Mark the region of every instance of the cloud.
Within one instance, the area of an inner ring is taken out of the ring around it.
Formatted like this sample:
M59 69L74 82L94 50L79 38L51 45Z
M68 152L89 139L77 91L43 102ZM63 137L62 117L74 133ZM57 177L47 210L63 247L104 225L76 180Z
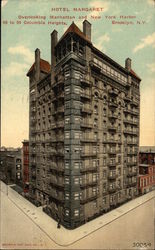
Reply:
M89 5L89 6L93 8L93 7L98 8L102 7L103 8L104 8L103 12L105 12L109 9L110 3L108 2L104 2L100 0L93 0L95 1L91 1Z
M8 0L2 0L1 5L3 8L8 2Z
M18 45L20 46L10 47L8 50L8 51L10 54L17 55L22 55L24 57L24 61L28 63L30 63L34 61L34 55L30 50L30 49L22 45Z
M92 9L93 7L96 8L103 8L103 11L94 11L90 12L87 16L87 19L91 19L91 16L99 16L104 12L108 11L110 4L109 2L104 2L101 0L93 0L95 1L91 1L89 4L89 5Z
M151 6L155 6L155 1L153 0L147 0L147 3Z
M103 50L103 48L105 52L105 50L104 43L108 43L110 40L110 38L108 34L107 33L103 35L98 38L96 44L95 43L96 47L100 50Z
M147 64L147 66L151 72L155 72L155 63L150 63L152 64Z
M2 78L4 77L5 80L6 76L12 77L15 76L21 76L26 75L27 72L29 68L30 67L26 64L21 64L16 62L12 62L8 65L10 66L8 66L3 69L2 70Z
M134 53L138 52L137 51L149 46L153 46L151 47L155 48L155 31L153 34L149 35L146 37L141 39L141 41L133 50Z

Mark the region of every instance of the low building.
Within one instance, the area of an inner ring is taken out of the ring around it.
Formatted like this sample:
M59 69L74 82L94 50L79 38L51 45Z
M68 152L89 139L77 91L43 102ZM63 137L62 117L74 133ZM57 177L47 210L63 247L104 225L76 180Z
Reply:
M142 147L141 149L140 147L139 158L139 177L138 184L139 192L140 194L144 194L154 189L155 187L155 148L153 147Z
M7 184L16 184L22 186L22 159L21 150L20 148L16 149L11 149L11 150L6 148L5 150L1 150L0 153L0 174L1 180L5 182Z
M23 143L23 149L22 147L23 155L23 189L24 193L27 193L29 190L29 141L27 140L25 140L21 143Z

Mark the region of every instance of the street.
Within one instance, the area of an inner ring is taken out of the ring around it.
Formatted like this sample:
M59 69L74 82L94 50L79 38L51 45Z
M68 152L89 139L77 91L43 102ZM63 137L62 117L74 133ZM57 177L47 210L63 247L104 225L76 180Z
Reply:
M17 193L10 187L1 182L1 249L123 249L154 249L154 242L155 234L154 236L155 200L155 190L130 202L106 214L101 216L74 230L68 230L62 227L57 230L57 223L43 212L42 211L42 207L36 207Z

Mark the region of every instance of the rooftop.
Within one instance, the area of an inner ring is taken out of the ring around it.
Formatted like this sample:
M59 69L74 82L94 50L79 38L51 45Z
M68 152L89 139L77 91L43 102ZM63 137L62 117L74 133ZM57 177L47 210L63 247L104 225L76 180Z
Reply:
M45 72L46 73L50 73L51 67L51 66L48 61L44 60L45 59L40 59L40 67L41 71ZM35 61L29 70L27 74L28 77L30 73L34 68L35 66Z

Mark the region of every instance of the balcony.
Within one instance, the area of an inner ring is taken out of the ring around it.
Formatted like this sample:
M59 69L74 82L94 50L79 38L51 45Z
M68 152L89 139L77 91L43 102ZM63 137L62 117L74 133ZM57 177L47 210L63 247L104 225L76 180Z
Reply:
M53 200L55 200L59 203L64 203L64 195L62 194L57 193L59 192L54 192L54 190L51 190L50 192L50 196L51 196Z
M117 119L118 118L118 114L116 112L114 113L110 112L108 115L109 119Z
M93 195L89 197L82 197L80 201L80 204L84 204L92 201L97 199L98 195L96 194L97 195Z
M117 102L109 102L109 107L112 108L117 108L118 106Z
M81 94L81 98L88 100L92 99L91 98L90 92L86 91L82 91Z
M109 167L116 167L117 163L116 164L116 160L112 160L114 161L110 161L108 164Z
M62 136L56 135L58 136L54 136L48 139L48 142L64 142L64 135Z
M82 136L81 141L81 142L90 143L97 143L98 139L97 138L93 138L88 136Z
M138 132L136 130L126 129L124 130L124 134L132 134L130 135L134 134L137 134Z
M127 150L127 154L130 155L137 155L138 153L138 151L136 150Z
M125 118L123 121L124 123L134 125L138 125L138 120L134 120Z
M93 61L90 61L90 66L96 71L101 71L101 66Z
M108 130L115 131L116 133L117 127L117 126L113 124L114 125L110 124L108 127Z
M128 145L136 145L137 147L138 141L136 140L124 140L124 143Z
M130 161L126 163L128 167L129 166L133 166L137 164L137 161L131 161L130 163Z
M93 123L92 125L91 121L82 121L81 124L81 128L93 128Z
M117 153L116 150L117 149L109 149L108 152L108 154L112 154L112 155Z
M80 171L81 173L92 172L97 172L97 166L93 167L87 166L85 166L81 168Z
M131 181L133 182L128 182L126 186L127 186L127 188L136 186L137 185L137 181Z
M62 93L58 93L58 94L53 96L52 101L53 103L59 101L57 100L62 99L63 101L64 97L64 92L60 92Z
M116 90L109 90L108 94L109 92L109 95L117 97L116 96L118 95L118 91Z
M81 113L86 113L91 114L92 113L92 109L90 105L86 106L86 105L81 108Z
M117 189L116 186L113 186L109 187L109 191L108 189L109 193L113 193L116 192Z
M91 151L87 151L83 152L82 150L81 155L81 157L97 157L97 151L95 152Z
M124 113L127 113L132 114L137 116L139 113L140 112L136 109L131 109L125 108L124 111Z
M54 186L61 189L64 189L64 179L62 179L51 177L50 182L51 180L50 185L53 186Z
M59 107L55 110L53 110L52 115L64 114L64 106L60 107Z
M51 125L51 129L55 130L56 129L64 128L64 121L59 121L57 122L56 122L52 124Z
M111 144L115 144L119 141L113 138L109 138L108 140L107 138L107 143Z
M109 172L108 179L111 180L115 180L117 177L116 173L115 173L110 174Z
M84 85L88 87L92 85L92 83L89 79L89 76L87 76L81 79L80 80L82 85Z
M98 185L97 184L97 180L93 181L82 181L84 182L80 183L80 187L83 188L94 186Z
M132 96L128 95L124 97L124 100L127 102L131 102L131 97Z
M48 165L50 170L53 171L53 170L57 172L62 172L63 174L64 170L64 165L63 164L55 163L57 162L48 161Z
M136 108L139 104L139 100L138 99L134 97L131 102L132 107L133 106L136 106Z
M58 80L57 81L53 83L52 87L53 89L64 84L65 79L64 76L58 76Z
M137 176L137 172L135 171L129 171L127 174L128 178L129 177Z

